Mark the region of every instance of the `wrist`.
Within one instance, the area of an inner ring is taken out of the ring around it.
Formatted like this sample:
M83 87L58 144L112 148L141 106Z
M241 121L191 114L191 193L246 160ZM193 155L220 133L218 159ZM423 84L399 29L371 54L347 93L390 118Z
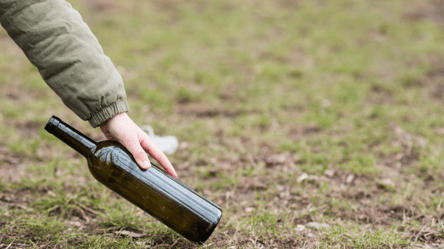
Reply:
M106 120L101 124L100 125L101 128L107 125L108 123L118 119L123 118L128 116L126 112L127 111L119 113L118 113L115 115Z
M111 104L92 114L91 118L87 120L90 122L91 126L95 128L96 127L100 126L104 123L105 123L110 119L118 114L125 112L127 112L129 109L128 105L125 99L121 99Z

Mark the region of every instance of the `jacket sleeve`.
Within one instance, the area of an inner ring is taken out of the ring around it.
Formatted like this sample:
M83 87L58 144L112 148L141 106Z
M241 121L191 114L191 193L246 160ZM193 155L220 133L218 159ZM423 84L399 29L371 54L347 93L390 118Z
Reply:
M92 126L96 127L110 118L119 113L128 111L128 106L122 78L110 59L105 55L98 41L89 28L83 21L79 13L75 10L64 0L0 0L0 22L10 36L23 51L32 64L36 66L45 82L51 87L67 106L83 120L88 120Z

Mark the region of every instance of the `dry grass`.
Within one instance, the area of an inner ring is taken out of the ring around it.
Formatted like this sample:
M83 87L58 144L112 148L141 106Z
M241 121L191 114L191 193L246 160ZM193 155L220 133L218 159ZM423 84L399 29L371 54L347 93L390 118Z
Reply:
M170 157L182 181L220 206L224 211L223 219L211 238L200 248L429 248L444 246L444 175L443 171L444 113L441 107L444 94L442 7L440 1L263 1L243 3L232 1L183 3L179 1L124 2L102 1L72 1L96 35L124 77L133 119L140 125L148 123L154 127L156 134L177 136L181 142L179 150ZM105 139L100 132L92 129L70 112L42 81L39 75L5 33L0 31L0 47L6 48L0 63L0 84L2 88L0 122L0 248L198 248L96 182L89 173L83 158L42 129L51 115L55 114L96 140Z

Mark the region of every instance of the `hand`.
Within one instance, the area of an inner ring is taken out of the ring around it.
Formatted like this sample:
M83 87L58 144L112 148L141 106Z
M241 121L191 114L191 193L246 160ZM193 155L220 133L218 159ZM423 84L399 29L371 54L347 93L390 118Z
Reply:
M177 175L172 165L166 156L152 141L149 136L136 125L126 113L120 113L110 119L101 125L100 128L104 135L109 139L118 141L131 152L137 163L142 169L148 169L151 165L151 164L146 153L147 152L163 166L169 175L170 175L177 179Z

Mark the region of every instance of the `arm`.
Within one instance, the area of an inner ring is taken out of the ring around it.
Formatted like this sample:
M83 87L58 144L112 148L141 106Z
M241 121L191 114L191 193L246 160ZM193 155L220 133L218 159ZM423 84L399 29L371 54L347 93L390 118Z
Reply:
M63 0L0 0L0 22L10 36L23 51L28 58L38 69L45 82L51 87L67 106L83 120L88 120L93 127L97 127L106 120L119 113L128 111L128 106L122 78L110 60L104 53L99 43L88 27L83 21L79 13L72 8L70 4Z
M150 139L127 115L128 107L123 81L120 75L109 58L105 55L98 41L89 28L83 21L79 13L72 8L70 4L63 0L0 0L0 22L10 36L23 51L32 64L36 66L45 82L51 87L67 106L83 120L88 120L92 127L97 127L101 125L102 132L110 139L114 139L122 143L133 155L139 165L143 168L148 168L150 165L145 151L149 152L173 177L177 177L173 167L164 154L152 143Z

